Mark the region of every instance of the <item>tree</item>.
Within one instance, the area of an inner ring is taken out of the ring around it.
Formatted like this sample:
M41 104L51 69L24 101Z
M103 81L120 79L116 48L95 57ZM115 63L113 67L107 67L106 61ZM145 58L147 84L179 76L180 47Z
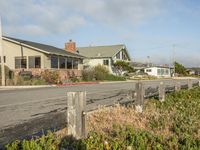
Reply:
M130 73L130 72L134 72L134 68L130 66L129 62L121 61L116 61L114 64L114 65L118 70L118 71L122 73L124 71L126 71Z
M181 64L177 62L175 62L175 73L182 75L187 75L187 69Z

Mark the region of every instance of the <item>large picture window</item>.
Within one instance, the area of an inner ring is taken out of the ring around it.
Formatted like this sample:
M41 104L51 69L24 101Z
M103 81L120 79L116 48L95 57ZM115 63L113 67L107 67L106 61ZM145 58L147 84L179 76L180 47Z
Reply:
M79 60L78 59L74 59L73 64L73 69L78 69Z
M27 68L27 58L25 57L15 57L15 67L16 69L23 68Z
M51 68L57 68L58 70L58 57L56 56L51 56Z
M71 58L67 58L67 69L73 69L73 59Z
M39 56L29 56L29 68L41 68L41 57Z
M61 69L65 69L65 58L64 57L60 57L59 60L59 65Z

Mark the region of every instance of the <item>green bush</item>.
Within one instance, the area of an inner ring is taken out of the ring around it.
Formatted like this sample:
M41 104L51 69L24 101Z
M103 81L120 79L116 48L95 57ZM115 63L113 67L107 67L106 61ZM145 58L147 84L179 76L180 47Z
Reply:
M79 78L75 76L74 76L70 78L70 81L73 82L79 82Z
M44 134L42 137L34 139L28 140L18 141L18 140L12 143L5 146L7 150L58 150L59 148L60 139L53 134L54 133L49 132L46 137Z
M43 79L42 79L35 78L31 79L31 85L47 85L48 83Z
M94 69L92 68L88 69L86 69L82 71L82 80L85 81L92 81L96 78L95 77Z
M106 76L109 74L109 70L105 67L101 65L98 65L94 67L94 73L96 81L97 80L101 80L99 81L104 80L105 80Z
M116 61L114 64L115 67L119 70L124 71L128 71L130 74L130 72L134 72L135 71L133 67L131 66L129 62L121 61Z
M110 81L125 81L127 79L125 78L120 76L116 76L112 74L108 74L105 78L105 80Z
M123 81L127 80L125 78L120 76L116 76L112 74L109 74L109 72L107 68L101 65L99 65L92 68L88 69L82 71L82 80L85 81L95 81L93 80L101 81L105 80L110 81Z

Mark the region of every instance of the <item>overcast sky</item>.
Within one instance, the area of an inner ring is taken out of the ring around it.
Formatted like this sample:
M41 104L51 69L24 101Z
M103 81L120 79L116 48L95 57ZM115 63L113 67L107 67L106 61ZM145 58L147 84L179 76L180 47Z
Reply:
M149 56L151 62L159 64L171 64L173 59L173 44L175 44L175 59L187 66L195 66L200 67L200 0L0 0L0 14L2 18L3 30L3 34L9 36L48 44L63 48L66 41L72 39L77 42L77 46L102 45L125 44L130 54L134 61L140 61L147 62L147 56Z

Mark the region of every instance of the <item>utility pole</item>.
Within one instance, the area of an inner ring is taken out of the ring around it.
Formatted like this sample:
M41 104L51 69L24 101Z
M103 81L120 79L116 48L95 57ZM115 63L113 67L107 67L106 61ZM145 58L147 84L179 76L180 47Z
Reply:
M147 67L150 67L150 56L147 56Z
M173 45L173 61L174 73L174 78L176 76L176 72L175 65L176 61L175 60L175 49L176 45L174 43Z
M3 45L2 38L2 29L1 20L1 16L0 18L0 49L1 63L1 77L2 81L0 82L2 82L2 86L5 86L5 72L4 57L3 48L2 43Z

